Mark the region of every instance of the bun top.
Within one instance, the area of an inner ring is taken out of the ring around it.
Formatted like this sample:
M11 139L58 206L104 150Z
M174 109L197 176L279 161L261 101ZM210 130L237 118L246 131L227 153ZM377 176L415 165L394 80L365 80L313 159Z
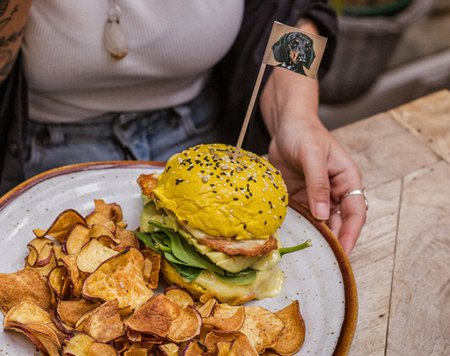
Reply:
M220 144L200 145L185 150L171 157L167 163L165 170L158 178L157 186L153 191L156 197L158 206L173 212L181 223L185 223L191 228L199 230L211 236L244 239L267 238L276 231L283 221L287 211L288 199L287 189L279 171L266 160L250 152L241 149L236 159L232 158L236 147Z

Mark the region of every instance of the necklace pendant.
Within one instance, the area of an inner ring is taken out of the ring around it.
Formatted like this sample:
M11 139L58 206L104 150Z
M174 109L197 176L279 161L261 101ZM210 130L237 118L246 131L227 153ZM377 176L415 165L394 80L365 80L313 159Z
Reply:
M110 9L108 14L108 18L105 27L105 41L106 47L108 51L112 57L119 60L125 57L128 53L128 47L127 40L120 21L121 13L121 9L117 5L113 5Z

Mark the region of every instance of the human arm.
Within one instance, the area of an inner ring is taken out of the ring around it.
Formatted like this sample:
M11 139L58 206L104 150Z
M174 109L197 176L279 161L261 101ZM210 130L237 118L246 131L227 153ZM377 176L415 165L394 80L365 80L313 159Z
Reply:
M32 1L30 0L0 0L0 84L4 81L8 75L13 65L19 51L23 38L24 29L28 18L29 11Z
M343 148L325 128L318 117L318 81L280 68L274 68L266 84L261 97L260 107L263 118L271 137L269 149L269 158L282 172L287 184L292 199L309 205L312 213L316 218L326 221L341 243L345 251L349 253L355 244L365 220L366 212L365 202L361 196L343 199L346 192L362 188L361 174L357 166ZM312 21L304 21L299 24L305 32L318 33ZM338 211L342 214L332 213Z

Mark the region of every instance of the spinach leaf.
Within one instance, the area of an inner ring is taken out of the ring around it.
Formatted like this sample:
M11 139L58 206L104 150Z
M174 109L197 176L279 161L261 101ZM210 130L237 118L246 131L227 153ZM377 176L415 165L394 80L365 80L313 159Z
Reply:
M203 270L198 268L185 266L181 267L179 265L173 264L172 265L179 274L190 282L195 281Z
M185 241L185 239L180 236L180 234L164 226L158 222L154 221L150 221L150 225L151 224L157 227L167 235L170 239L172 243L172 254L182 261L186 262L186 264L196 268L206 269L219 274L225 274L224 270L213 263L208 259L204 257L191 245Z
M196 279L202 270L208 270L216 275L220 279L229 284L234 285L244 285L252 283L256 277L256 271L249 268L237 273L232 273L225 270L216 265L201 254L191 245L177 232L167 227L156 221L149 221L150 224L158 228L161 231L150 233L135 232L136 236L147 246L159 253L162 253L166 259L177 271L181 276L191 281Z
M217 278L223 281L228 284L235 285L246 285L250 284L254 282L256 278L256 271L252 270L248 270L248 272L246 273L241 273L245 271L240 271L240 275L227 276L217 275L216 274Z
M164 234L160 233L147 233L135 232L136 235L144 244L152 249L157 252L170 252L172 251L170 239L167 238Z

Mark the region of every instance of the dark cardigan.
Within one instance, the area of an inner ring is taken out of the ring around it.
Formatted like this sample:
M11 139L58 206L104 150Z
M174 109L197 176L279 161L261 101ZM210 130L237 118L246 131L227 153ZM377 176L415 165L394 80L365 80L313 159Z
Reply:
M301 17L306 17L314 21L323 36L328 37L328 43L319 73L321 75L326 72L331 63L331 58L335 48L336 20L334 13L327 6L325 0L246 0L244 19L238 36L232 48L222 61L215 67L214 78L222 91L224 110L222 122L224 136L223 141L235 145L254 85L273 21L277 21L293 26ZM23 161L25 154L25 130L28 113L27 87L22 72L20 55L12 71L5 82L0 86L0 196L24 180ZM258 153L267 152L269 137L258 109L256 108L247 132L244 147ZM263 85L270 71L268 68Z

